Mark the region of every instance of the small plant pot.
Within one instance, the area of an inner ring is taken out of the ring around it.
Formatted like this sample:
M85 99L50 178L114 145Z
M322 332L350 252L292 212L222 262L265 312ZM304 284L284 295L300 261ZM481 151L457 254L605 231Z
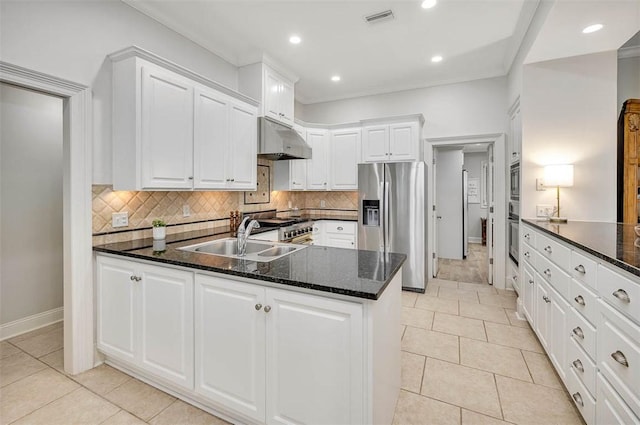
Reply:
M153 239L156 240L161 240L165 239L166 235L166 227L164 226L159 226L157 227L153 227Z

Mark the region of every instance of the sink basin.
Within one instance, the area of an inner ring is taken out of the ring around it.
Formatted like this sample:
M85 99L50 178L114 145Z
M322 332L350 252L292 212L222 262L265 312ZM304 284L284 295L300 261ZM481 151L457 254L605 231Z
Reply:
M246 255L241 257L237 255L237 242L236 238L226 238L178 248L181 250L194 252L211 255L262 262L269 262L305 248L305 245L300 245L252 240L247 242L246 247Z

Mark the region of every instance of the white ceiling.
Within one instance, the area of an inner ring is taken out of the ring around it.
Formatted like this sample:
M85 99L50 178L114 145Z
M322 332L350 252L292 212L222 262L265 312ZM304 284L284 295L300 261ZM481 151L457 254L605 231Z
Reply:
M505 75L508 71L537 6L539 0L440 0L433 9L421 9L421 0L395 0L379 1L357 0L207 0L123 0L128 4L185 36L237 66L258 62L266 55L300 78L296 85L296 100L306 104ZM395 16L395 20L373 24L365 23L364 16L391 8ZM293 33L303 38L299 45L291 45L288 40ZM445 59L439 64L431 63L430 58L438 53ZM338 73L343 80L334 84L329 77Z

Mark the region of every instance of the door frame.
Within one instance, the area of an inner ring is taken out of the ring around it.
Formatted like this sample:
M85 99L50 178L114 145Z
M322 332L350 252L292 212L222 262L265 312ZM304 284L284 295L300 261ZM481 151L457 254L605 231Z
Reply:
M498 289L506 289L507 276L506 269L506 248L507 244L506 237L506 208L507 202L506 183L507 179L506 138L504 133L496 133L453 137L431 138L425 139L425 160L431 169L430 178L434 179L433 170L434 150L438 147L484 143L493 143L494 149L494 176L503 176L503 178L494 178L494 236L493 285ZM435 237L433 220L429 220L428 232L429 232L427 256L431 265L434 251L434 242ZM428 207L433 211L435 199L435 194L433 190L428 192Z
M74 374L93 368L95 364L94 333L94 301L92 251L92 147L91 116L92 96L89 87L36 71L0 61L0 81L57 96L63 98L63 245L64 369L67 373Z

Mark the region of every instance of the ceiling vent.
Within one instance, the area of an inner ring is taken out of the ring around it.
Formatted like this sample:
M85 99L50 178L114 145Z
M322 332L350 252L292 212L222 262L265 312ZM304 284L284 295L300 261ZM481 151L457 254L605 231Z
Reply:
M365 17L366 22L369 23L376 23L390 20L394 19L394 15L392 11L391 10L388 10L381 12L370 15Z

